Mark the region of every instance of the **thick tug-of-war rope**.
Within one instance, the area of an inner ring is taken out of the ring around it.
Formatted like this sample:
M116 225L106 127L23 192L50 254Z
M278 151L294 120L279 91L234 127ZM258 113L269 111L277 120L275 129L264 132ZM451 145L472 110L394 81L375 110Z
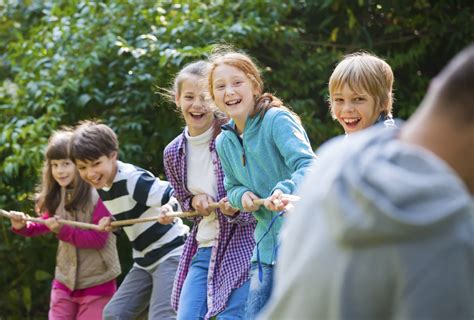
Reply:
M122 226L153 221L157 221L159 217L155 216L150 217L131 219L116 221L112 221L111 224L112 227L120 227ZM90 229L100 231L99 226L95 224L81 222L62 219L57 219L58 223L78 227L84 229ZM183 212L169 212L164 214L168 217L176 217L183 218L197 216L202 215L196 211L185 211ZM27 215L23 220L45 224L45 220L40 218L34 218ZM282 197L291 201L298 201L299 197L292 195L282 195ZM0 216L2 216L10 219L11 217L10 213L0 208ZM220 207L218 202L213 202L208 205L210 209L214 210ZM263 205L266 199L257 199L253 201L257 205ZM277 201L273 201L277 204Z
M99 229L98 225L93 224L67 220L63 219L57 219L58 223L78 227L84 229L88 229L99 230ZM25 221L29 221L34 222L45 224L45 220L40 218L34 218L27 215L23 220ZM11 218L11 217L10 213L2 209L0 209L0 215L5 217L7 218Z

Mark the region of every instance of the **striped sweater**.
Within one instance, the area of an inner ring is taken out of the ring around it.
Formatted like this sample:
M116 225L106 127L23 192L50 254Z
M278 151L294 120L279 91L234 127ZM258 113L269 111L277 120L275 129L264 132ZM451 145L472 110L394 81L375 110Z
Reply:
M174 192L169 183L156 178L152 173L133 165L117 161L117 172L111 187L97 190L104 204L117 221L129 219L142 218L158 215L160 206L168 203L176 210L179 205L173 196ZM181 219L175 219L174 223L167 225L163 225L158 222L146 222L123 227L132 245L133 259L137 267L148 269L154 268L159 262L169 257L181 254L185 238L189 228L182 223Z

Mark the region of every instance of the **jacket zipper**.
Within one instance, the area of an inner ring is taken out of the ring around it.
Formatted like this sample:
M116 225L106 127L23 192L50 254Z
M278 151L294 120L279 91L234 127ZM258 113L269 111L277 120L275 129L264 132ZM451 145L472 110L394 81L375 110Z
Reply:
M222 129L231 131L232 132L235 134L238 140L241 145L242 149L242 154L241 158L242 164L245 168L247 162L246 159L245 151L244 147L243 140L235 128L230 126L231 125L225 125L221 127L223 128Z
M242 154L241 158L242 160L242 164L245 168L246 164L246 159L245 150L243 142L243 138L239 137L241 136L237 134L239 133L236 133L238 139L242 147Z

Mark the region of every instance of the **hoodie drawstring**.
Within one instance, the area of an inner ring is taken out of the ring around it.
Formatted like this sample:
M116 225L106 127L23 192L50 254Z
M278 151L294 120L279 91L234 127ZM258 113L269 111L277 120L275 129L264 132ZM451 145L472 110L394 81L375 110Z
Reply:
M285 210L278 212L278 214L277 215L273 217L268 226L267 229L260 239L257 241L256 246L257 261L258 271L258 277L260 282L264 281L263 280L263 269L262 264L260 259L259 246L261 242L270 231L275 221L280 217L287 211ZM274 255L276 255L278 244L276 244L274 250Z

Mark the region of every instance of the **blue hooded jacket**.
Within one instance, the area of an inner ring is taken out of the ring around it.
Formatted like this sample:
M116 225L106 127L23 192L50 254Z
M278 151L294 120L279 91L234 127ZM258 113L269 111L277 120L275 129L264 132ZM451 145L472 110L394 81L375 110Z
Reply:
M271 195L275 189L280 189L286 194L293 194L307 172L315 157L308 138L302 126L289 111L279 108L270 108L265 114L263 119L258 115L247 119L242 139L235 130L235 123L231 121L223 127L221 134L217 138L216 147L225 174L224 185L227 191L229 201L232 206L243 210L241 201L242 195L249 190L262 199ZM259 246L261 263L273 264L275 260L275 252L278 242L278 234L283 220L278 217L267 235L263 238ZM259 210L254 213L257 220L257 225L255 231L255 240L260 241L277 212L272 212L261 206ZM255 250L252 261L257 261Z

